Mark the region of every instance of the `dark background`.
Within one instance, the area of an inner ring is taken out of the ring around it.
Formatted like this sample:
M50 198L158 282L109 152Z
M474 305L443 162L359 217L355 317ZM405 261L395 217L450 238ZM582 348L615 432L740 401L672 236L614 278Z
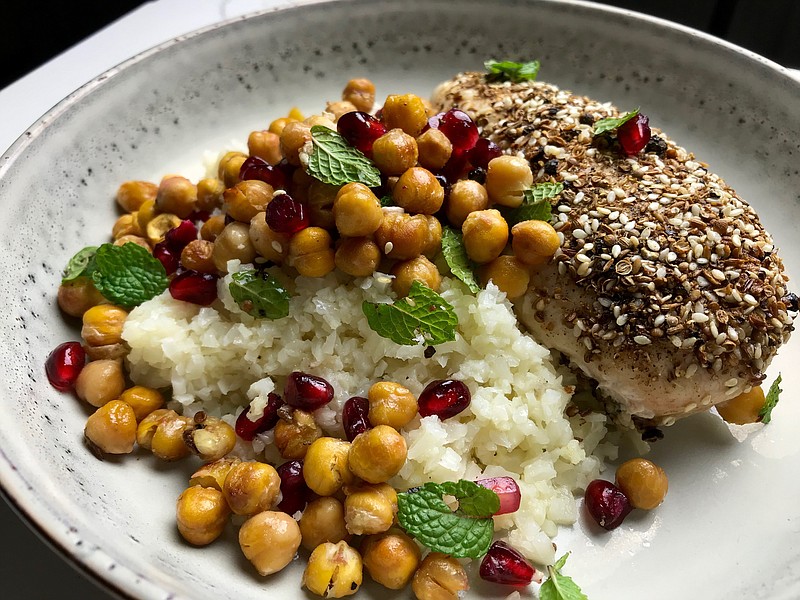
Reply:
M713 34L750 49L786 66L800 68L800 3L796 0L605 0L604 3L647 13L681 23ZM2 10L3 30L0 40L0 89L4 87L101 28L146 2L131 0L64 0L58 3L29 0L26 2L6 2Z

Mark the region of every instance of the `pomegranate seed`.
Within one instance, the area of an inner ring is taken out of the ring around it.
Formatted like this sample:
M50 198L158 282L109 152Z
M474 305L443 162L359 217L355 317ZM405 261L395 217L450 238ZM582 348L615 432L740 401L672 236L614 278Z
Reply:
M479 138L473 147L467 153L467 158L474 167L487 168L490 161L502 155L502 151L498 145L486 138Z
M267 204L265 217L267 225L274 231L278 233L293 234L309 226L309 216L304 205L287 194L281 194L276 196Z
M257 156L249 156L242 164L239 175L240 180L259 180L269 184L275 189L285 189L286 183L286 177L283 170L272 165Z
M639 113L619 127L617 131L617 138L625 154L630 155L638 154L641 150L645 148L651 137L651 130L649 126L649 118L645 115Z
M59 345L51 352L46 360L45 367L47 377L51 385L60 391L69 391L73 386L85 364L86 354L80 342L66 342Z
M187 270L174 277L169 285L169 290L173 298L203 306L209 306L217 297L217 276L212 274L205 273L201 273L191 270Z
M301 372L295 371L289 375L285 387L284 398L287 405L307 411L313 411L327 404L333 399L334 391L332 386L323 378Z
M598 479L593 481L587 486L584 498L587 510L594 520L602 527L607 530L611 530L619 526L632 509L630 502L626 495L612 483L605 480Z
M311 491L307 486L303 474L303 461L294 459L284 463L277 468L277 472L281 480L280 488L282 495L282 500L277 506L278 509L290 515L303 510L308 502Z
M386 126L377 119L366 112L358 111L354 111L345 114L340 117L337 123L337 130L348 142L351 145L366 155L371 155L373 143L386 132Z
M242 439L246 441L252 441L257 434L270 430L276 425L279 419L278 410L283 404L281 397L277 394L273 393L269 393L267 402L263 414L254 421L248 418L248 410L244 410L238 417L235 424L235 430L237 435Z
M451 185L457 182L466 172L469 164L466 156L466 152L453 152L453 153L445 165L441 170L440 173L446 180Z
M494 541L480 564L479 573L481 578L490 582L509 585L527 585L532 582L536 574L536 569L524 558L520 552L502 541Z
M347 439L352 442L357 435L367 430L373 428L368 418L369 406L369 402L367 398L355 396L348 399L345 403L342 410L342 418L343 426Z
M183 248L191 242L197 239L197 230L193 222L187 219L182 221L178 226L168 231L165 236L165 242L168 248L179 255Z
M166 241L163 241L156 244L153 249L153 256L159 260L165 269L167 275L171 275L175 273L180 265L180 250L174 251L176 250L171 249Z
M463 382L455 380L435 380L427 385L420 395L418 401L420 415L424 417L434 415L443 420L457 415L469 406L471 399L471 395L468 388Z
M476 481L477 484L493 491L497 494L500 500L500 507L495 514L500 515L518 511L521 501L521 493L517 482L511 477L497 477L491 478L480 479Z
M476 124L472 120L464 111L454 108L446 112L441 118L438 129L447 136L453 146L454 153L465 153L474 147L479 137L478 129Z

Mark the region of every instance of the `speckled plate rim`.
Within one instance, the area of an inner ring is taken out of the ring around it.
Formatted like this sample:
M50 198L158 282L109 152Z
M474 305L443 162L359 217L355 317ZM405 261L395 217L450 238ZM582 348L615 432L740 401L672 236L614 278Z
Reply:
M71 548L70 530L58 516L48 511L37 510L35 488L26 480L4 452L0 448L0 495L42 540L80 573L114 596L125 599L156 599L171 600L177 598L176 594L162 585L148 579L127 565L116 563L112 557L100 548L90 555L79 558ZM319 5L342 4L342 10L370 2L370 0L296 0L226 20L180 35L133 56L85 83L56 104L26 129L2 155L0 167L0 178L4 177L33 141L48 127L57 122L61 115L102 86L110 79L121 74L129 68L180 43L207 35L241 22L280 12L307 10ZM598 4L584 0L531 0L524 4L533 12L537 5L564 4L583 11L645 24L686 36L718 50L735 55L750 61L773 76L777 75L800 93L800 79L784 66L742 47L689 27L627 9ZM108 562L115 564L117 568L109 571Z

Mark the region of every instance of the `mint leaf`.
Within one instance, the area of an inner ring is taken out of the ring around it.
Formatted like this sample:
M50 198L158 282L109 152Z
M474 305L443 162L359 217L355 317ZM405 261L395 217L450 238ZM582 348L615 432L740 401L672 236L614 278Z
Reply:
M454 340L458 319L452 306L438 294L417 280L412 283L408 296L397 300L392 304L377 304L364 301L362 308L371 329L380 335L402 345L415 345L419 343L429 346Z
M83 276L91 276L91 272L93 268L94 258L98 248L95 246L88 246L77 252L69 261L64 271L61 284L73 281Z
M549 200L559 195L563 190L563 183L559 182L554 183L550 182L538 183L523 192L523 202L519 207L506 211L504 216L510 227L520 222L531 220L540 220L550 222L552 215L552 208Z
M168 286L168 279L164 268L160 261L152 256L147 250L136 244L129 242L120 247L109 243L101 245L96 252L92 277L96 287L106 299L125 308L132 308L162 293Z
M309 156L307 169L309 174L324 183L341 186L351 182L359 182L369 187L381 186L380 171L363 153L351 146L339 133L322 126L316 125L311 128L313 151Z
M442 231L442 253L453 275L463 282L467 286L471 292L477 293L481 290L475 275L475 264L468 258L463 242L463 236L460 232L449 227L445 226Z
M599 135L612 130L616 129L639 113L639 108L636 109L618 118L608 118L599 120L593 124L594 135Z
M496 493L471 481L462 480L442 484L428 483L398 495L398 519L401 526L411 535L432 550L445 553L455 557L477 558L486 554L493 538L494 524L491 516L500 508L500 502ZM454 511L443 501L443 495L454 495L459 501L459 507Z
M386 195L380 198L380 203L381 207L387 207L396 206L396 205L391 195Z
M782 377L780 373L773 383L772 383L766 396L765 402L758 415L760 423L768 424L771 420L771 415L780 398L779 397L782 390L779 386L782 381Z
M280 282L265 271L250 270L239 271L233 274L229 287L231 295L241 309L251 316L258 318L279 319L288 315L290 295Z
M489 60L484 62L484 66L488 72L487 76L487 80L492 81L510 81L516 83L535 80L538 74L540 67L540 62L536 60L524 63L509 61L501 61Z
M549 579L544 582L540 588L539 593L540 600L588 600L587 596L583 593L578 585L569 577L560 573L570 553L567 553L558 560L555 565L547 567Z

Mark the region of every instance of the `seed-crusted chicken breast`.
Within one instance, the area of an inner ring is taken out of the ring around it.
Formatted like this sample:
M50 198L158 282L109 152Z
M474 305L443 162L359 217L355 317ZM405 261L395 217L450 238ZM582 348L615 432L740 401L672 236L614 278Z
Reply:
M563 353L596 383L621 422L632 422L640 427L673 423L676 419L730 399L760 383L773 356L793 330L786 276L769 234L764 229L752 207L703 164L656 129L644 152L625 157L612 136L594 136L592 124L600 119L622 115L616 108L541 82L488 83L483 73L464 73L441 85L434 94L434 104L445 110L456 106L468 112L489 139L530 161L537 181L563 181L565 190L553 201L554 225L563 241L552 262L534 273L527 293L515 303L520 320L538 341Z

